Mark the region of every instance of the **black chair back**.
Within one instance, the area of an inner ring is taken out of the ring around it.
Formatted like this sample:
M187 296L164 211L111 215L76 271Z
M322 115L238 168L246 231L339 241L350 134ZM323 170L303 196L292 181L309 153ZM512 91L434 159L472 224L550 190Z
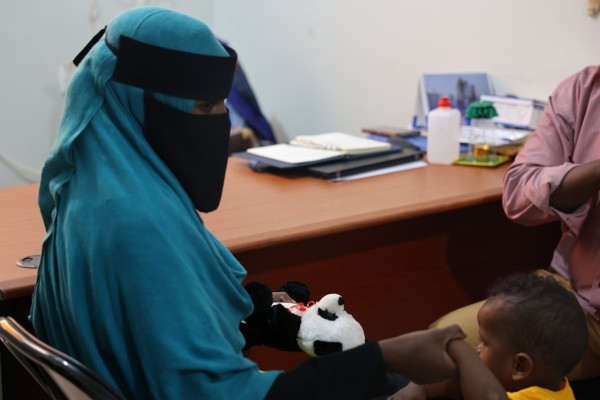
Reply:
M5 344L7 348L54 400L125 400L122 397L87 367L78 361L43 342L30 333L11 317L0 317L0 340Z

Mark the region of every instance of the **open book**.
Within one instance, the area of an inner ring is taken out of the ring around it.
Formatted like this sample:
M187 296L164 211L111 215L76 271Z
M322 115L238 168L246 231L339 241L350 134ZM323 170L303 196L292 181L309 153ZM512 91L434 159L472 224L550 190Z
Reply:
M247 149L247 152L254 155L290 164L303 164L335 159L350 155L359 155L389 151L393 148L390 143L344 133L340 132L327 133L314 135L297 136L288 144L278 144Z
M390 142L380 141L361 136L353 135L341 132L326 133L313 135L305 135L297 136L289 143L293 145L302 146L326 150L338 151L344 154L350 155L371 153L388 150L391 148Z

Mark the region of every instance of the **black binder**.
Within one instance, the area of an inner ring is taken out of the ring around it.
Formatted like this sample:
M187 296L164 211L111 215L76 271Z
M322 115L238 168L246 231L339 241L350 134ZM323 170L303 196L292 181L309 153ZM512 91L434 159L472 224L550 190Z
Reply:
M359 159L339 161L305 167L306 171L311 175L325 179L332 179L344 177L366 172L407 163L423 159L423 153L419 150L412 147L404 147L398 152L372 156Z

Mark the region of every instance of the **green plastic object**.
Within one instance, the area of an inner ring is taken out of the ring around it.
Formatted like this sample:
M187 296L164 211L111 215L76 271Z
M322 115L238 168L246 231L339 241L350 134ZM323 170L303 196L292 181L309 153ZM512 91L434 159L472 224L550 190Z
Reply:
M477 101L470 103L466 111L466 116L472 119L490 119L498 115L498 114L492 102L486 101Z

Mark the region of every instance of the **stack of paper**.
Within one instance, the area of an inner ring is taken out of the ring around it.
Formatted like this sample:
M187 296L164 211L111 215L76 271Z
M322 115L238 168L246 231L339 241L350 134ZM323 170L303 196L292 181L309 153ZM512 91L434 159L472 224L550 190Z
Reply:
M520 129L529 129L533 130L543 115L544 111L545 102L537 100L508 97L485 95L481 95L481 101L489 101L493 103L498 115L493 118L494 122L508 127L512 127Z
M395 171L399 165L421 160L424 152L399 137L395 138L392 142L371 139L364 136L355 136L339 132L333 132L309 136L298 136L289 144L278 144L247 149L245 152L238 152L232 154L250 161L249 166L256 171L264 172L266 171L280 173L287 171L299 172L325 179L338 179L342 177L366 173L371 173L363 176L368 176L376 170Z

